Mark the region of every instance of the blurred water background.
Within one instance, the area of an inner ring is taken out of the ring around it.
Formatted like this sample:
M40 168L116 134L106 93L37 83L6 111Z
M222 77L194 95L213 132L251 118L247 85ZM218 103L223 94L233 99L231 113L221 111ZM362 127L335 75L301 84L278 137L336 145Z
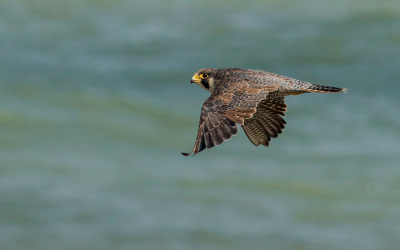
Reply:
M400 2L385 0L287 0L283 1L211 0L151 0L147 1L103 0L2 0L0 7L0 249L270 249L274 250L399 249L400 241L400 52ZM194 145L201 106L209 94L198 86L189 84L192 73L203 67L234 67L260 69L319 84L349 88L349 94L310 94L288 97L287 127L282 135L272 141L270 147L254 147L241 130L231 141L192 157L183 157L180 152L189 152Z

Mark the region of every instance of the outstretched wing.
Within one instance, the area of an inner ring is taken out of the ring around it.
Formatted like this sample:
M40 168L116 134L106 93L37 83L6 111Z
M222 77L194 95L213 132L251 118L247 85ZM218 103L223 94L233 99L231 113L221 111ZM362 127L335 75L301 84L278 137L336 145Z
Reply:
M245 125L245 119L251 118L255 112L258 104L267 97L268 93L277 89L279 85L268 86L246 79L239 79L232 77L226 77L223 84L219 84L211 95L202 106L198 132L194 148L190 153L181 153L186 156L192 153L196 154L207 148L211 148L222 143L237 134L237 127L236 123L241 125Z
M284 101L285 97L278 97L274 98L268 97L259 103L256 111L250 119L246 119L242 127L250 141L256 146L261 145L268 146L271 138L276 138L280 134L285 127L286 121L280 116L285 116L284 112L287 110L287 106Z
M236 123L226 118L215 109L210 106L207 106L207 100L202 109L200 119L198 131L196 141L192 152L188 153L181 153L186 156L192 153L196 154L207 148L211 148L216 145L220 145L224 141L229 140L232 136L237 134L238 130Z

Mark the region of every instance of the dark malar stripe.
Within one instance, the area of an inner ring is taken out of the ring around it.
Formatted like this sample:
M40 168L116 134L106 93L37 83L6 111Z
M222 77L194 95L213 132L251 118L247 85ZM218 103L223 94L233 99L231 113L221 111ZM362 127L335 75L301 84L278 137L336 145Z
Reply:
M201 83L202 83L202 84L206 89L210 89L208 88L210 87L208 81L204 79L203 79Z

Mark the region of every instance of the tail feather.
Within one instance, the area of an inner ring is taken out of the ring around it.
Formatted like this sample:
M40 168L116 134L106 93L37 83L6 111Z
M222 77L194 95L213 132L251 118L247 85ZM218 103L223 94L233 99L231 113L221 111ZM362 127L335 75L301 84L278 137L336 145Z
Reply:
M340 88L328 86L312 84L312 85L307 88L303 88L302 91L313 93L346 93L347 91L347 89L345 88Z

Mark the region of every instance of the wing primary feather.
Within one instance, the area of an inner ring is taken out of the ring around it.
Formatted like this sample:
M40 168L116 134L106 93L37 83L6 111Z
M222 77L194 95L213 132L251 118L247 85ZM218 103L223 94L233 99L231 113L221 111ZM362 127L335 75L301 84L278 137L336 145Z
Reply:
M266 140L265 141L269 142L271 139L271 135L268 131L265 126L263 126L261 122L259 120L255 120L255 124L256 122L258 129L260 138L262 136L264 136ZM264 143L261 144L265 145ZM267 144L266 146L268 146Z
M257 120L255 120L255 122L258 126L257 125L258 129L259 137L264 137L264 138L260 140L260 143L265 146L268 146L271 139L270 135L269 134L263 125Z
M199 152L207 148L204 140L204 134L203 134L200 141Z
M215 130L210 130L210 136L212 141L214 145L213 146L221 144L219 142L218 144L219 140L215 132Z
M227 129L225 126L224 122L222 120L221 124L222 123L219 127L220 132L223 139L224 140L229 140L232 136L232 135Z
M246 121L246 122L242 127L245 133L251 142L256 146L257 146L261 143L260 142L257 137L256 134L253 123L249 122Z
M281 117L280 116L276 116L274 120L277 125L283 130L285 127L284 123L285 124L286 124L285 120Z
M269 117L265 117L267 118L263 118L265 122L269 125L272 130L274 130L274 131L277 137L277 134L281 134L282 132L282 131L279 124L276 124L274 120Z
M204 137L206 146L208 149L214 147L215 145L211 137L210 132L208 132L204 134Z
M222 134L223 133L220 127L221 126L218 126L214 128L215 135L216 135L215 139L216 145L218 145L222 144L224 140Z

